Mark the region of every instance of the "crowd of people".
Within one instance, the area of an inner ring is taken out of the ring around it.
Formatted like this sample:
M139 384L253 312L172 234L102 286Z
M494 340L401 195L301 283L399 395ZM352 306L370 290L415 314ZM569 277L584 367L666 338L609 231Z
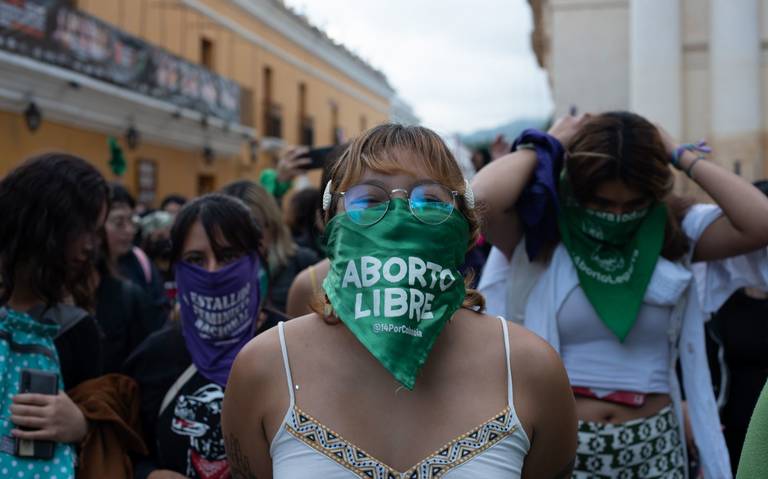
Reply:
M767 478L768 380L768 181L751 184L712 161L706 143L678 145L662 128L629 111L561 117L548 131L526 130L511 144L502 139L472 155L476 176L466 179L445 141L428 128L390 124L377 125L327 154L319 185L298 189L294 183L308 163L306 147L289 148L257 181L240 180L199 198L168 195L154 211L138 204L123 184L107 181L86 159L54 152L27 159L0 180L0 372L0 476L23 478L376 478ZM708 198L707 202L677 195L675 185L686 175Z

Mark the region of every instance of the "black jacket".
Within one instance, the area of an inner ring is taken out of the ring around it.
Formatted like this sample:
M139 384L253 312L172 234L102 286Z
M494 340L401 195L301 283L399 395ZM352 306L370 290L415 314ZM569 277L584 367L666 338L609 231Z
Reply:
M96 319L103 332L102 343L103 347L104 373L116 373L120 371L123 363L134 349L148 336L153 332L159 330L165 322L165 311L163 307L152 301L149 297L140 287L129 281L113 277L104 276L101 281L96 292Z
M274 326L280 321L291 319L285 316L288 292L296 276L303 270L319 261L317 254L313 250L303 247L298 247L296 253L290 258L285 266L278 271L272 274L269 287L269 297L263 308L267 315L267 319L258 332L262 332Z
M101 375L103 370L103 363L101 343L101 332L94 318L87 311L75 306L61 304L51 308L47 308L41 305L28 312L34 318L45 318L60 325L60 329L54 340L54 344L57 350L63 382L66 390L73 388L86 380L95 378Z
M141 264L133 251L132 251L118 258L118 269L121 277L132 282L140 287L148 296L155 305L163 308L167 316L170 309L170 304L166 293L161 274L154 264L150 262L150 281L148 282Z
M180 322L170 320L164 327L148 336L128 358L123 367L123 373L135 379L139 386L141 394L140 412L145 442L149 451L149 457L134 458L134 478L144 479L154 470L161 467L158 455L158 446L156 434L159 410L164 397L173 384L192 362L183 337Z

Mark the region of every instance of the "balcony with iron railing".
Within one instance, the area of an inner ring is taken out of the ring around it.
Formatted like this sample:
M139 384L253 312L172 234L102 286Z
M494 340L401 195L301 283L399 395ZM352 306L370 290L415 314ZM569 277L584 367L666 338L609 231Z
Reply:
M264 107L264 123L263 128L264 136L275 138L282 138L282 109L280 105L270 101L266 101Z
M241 86L206 67L183 58L160 46L133 35L77 7L78 2L53 0L28 2L0 0L0 73L0 104L27 102L42 112L42 118L101 132L116 132L134 129L145 142L197 151L204 147L234 155L240 154L243 138L254 137L253 122L243 122L241 115L242 104L248 105L247 97L243 99ZM216 134L200 135L201 124Z
M311 147L314 146L314 118L304 116L300 121L299 130L299 144Z

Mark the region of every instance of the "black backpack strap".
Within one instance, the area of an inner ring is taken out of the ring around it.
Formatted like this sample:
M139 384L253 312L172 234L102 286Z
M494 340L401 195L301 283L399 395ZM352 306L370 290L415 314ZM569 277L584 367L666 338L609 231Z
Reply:
M85 310L76 306L64 304L58 304L53 307L47 308L42 305L37 306L31 309L28 314L36 319L55 323L60 326L59 330L56 335L56 339L62 336L84 319L91 315Z

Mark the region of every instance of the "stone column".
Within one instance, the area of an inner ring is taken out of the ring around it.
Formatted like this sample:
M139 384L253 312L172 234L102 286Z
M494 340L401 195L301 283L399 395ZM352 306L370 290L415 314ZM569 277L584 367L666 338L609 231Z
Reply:
M682 63L681 0L632 0L630 6L630 109L663 126L675 139L682 140L682 75L683 67Z
M750 180L763 177L762 149L760 141L761 123L761 63L760 8L758 0L710 0L710 27L711 131L712 141L717 161L732 170L738 161L742 176Z
M567 113L572 105L577 107L580 113L597 113L609 110L625 110L629 108L629 0L550 0L551 24L551 48L547 67L550 74L556 117Z

